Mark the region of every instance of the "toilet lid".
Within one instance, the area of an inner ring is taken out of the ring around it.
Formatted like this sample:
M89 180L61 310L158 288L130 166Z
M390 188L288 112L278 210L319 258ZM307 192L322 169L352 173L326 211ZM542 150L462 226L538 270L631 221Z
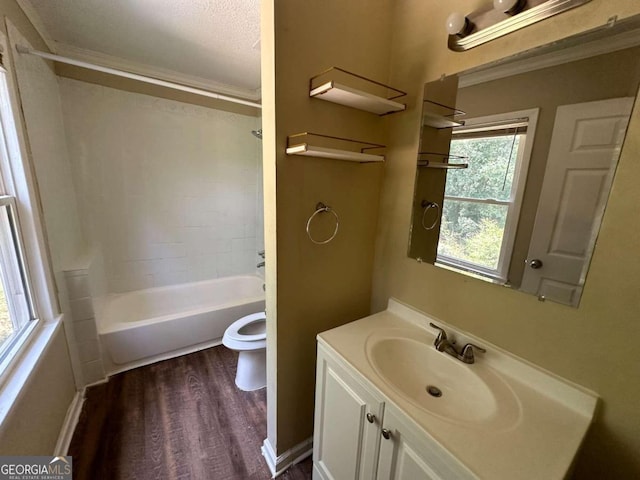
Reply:
M234 340L245 342L257 341L266 339L266 312L259 312L257 313L251 314L241 318L228 327L225 333L225 337ZM243 328L251 332L251 323L262 324L259 329L259 333L252 333L246 334L242 333Z

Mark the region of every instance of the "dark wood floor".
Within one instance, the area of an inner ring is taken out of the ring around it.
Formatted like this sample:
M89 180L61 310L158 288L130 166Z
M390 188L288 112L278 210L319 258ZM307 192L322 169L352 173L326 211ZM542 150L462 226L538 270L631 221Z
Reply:
M224 480L229 479L254 480L270 478L270 473L259 448L266 437L266 388L256 392L241 392L234 384L237 354L220 346L115 375L105 384L88 389L85 403L69 449L73 462L74 480L159 479ZM283 480L311 479L311 460L307 459L291 468L279 478Z

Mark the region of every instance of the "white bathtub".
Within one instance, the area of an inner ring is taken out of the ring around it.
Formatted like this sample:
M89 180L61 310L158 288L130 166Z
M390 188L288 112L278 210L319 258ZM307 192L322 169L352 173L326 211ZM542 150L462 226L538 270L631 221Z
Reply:
M102 347L106 350L114 364L120 365L147 359L167 358L183 353L191 347L205 347L219 343L227 327L240 317L264 310L265 304L262 278L255 276L236 276L199 282L146 289L108 296L98 322L98 331Z

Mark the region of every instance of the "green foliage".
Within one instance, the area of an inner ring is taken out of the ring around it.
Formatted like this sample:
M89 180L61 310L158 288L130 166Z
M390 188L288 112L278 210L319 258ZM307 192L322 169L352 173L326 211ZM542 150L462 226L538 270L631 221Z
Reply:
M508 206L445 199L438 248L438 254L458 259L491 269L497 268L501 250ZM452 170L447 173L446 196L510 201L517 153L521 137L507 136L489 138L481 138L453 140L451 144L451 154L469 157L469 168L464 170Z
M438 254L458 259L491 269L497 269L501 249L504 230L504 221L506 217L506 207L496 207L504 210L504 215L502 221L487 216L476 221L463 217L459 220L462 228L457 228L443 214L443 221L438 246ZM494 207L496 206L480 205L484 207ZM473 231L466 235L465 231ZM480 206L477 204L470 204L474 206Z
M446 196L452 196L483 199L492 199L506 201L510 199L515 168L516 155L521 139L521 135L517 135L514 142L514 136L505 136L452 140L450 154L468 157L469 168L461 170L451 170L447 172L446 191ZM509 162L510 153L512 158Z

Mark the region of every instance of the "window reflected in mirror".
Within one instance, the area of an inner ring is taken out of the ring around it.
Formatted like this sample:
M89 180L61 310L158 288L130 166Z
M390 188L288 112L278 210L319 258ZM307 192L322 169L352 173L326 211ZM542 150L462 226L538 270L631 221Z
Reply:
M448 171L446 177L436 263L494 279L506 281L527 173L537 117L537 109L529 112L516 112L467 120L463 126L453 128L449 154L469 159L468 168Z
M420 142L418 155L408 256L418 260L535 295L541 299L578 306L640 82L640 19L633 18L618 23L615 27L598 29L485 66L439 79L425 85Z

